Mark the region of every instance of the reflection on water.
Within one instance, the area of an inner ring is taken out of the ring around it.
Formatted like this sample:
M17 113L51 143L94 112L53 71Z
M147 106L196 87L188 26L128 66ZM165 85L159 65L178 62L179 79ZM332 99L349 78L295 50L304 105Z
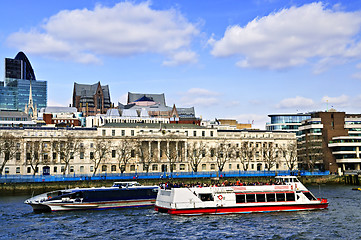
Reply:
M151 208L118 209L98 211L81 211L46 213L33 213L31 207L22 203L30 196L20 196L0 197L0 218L1 230L0 239L90 239L143 239L151 237L155 239L315 239L360 238L358 231L358 225L361 220L361 191L352 191L350 186L310 186L309 189L318 197L328 198L330 204L327 210L274 213L222 215L208 215L191 217L181 216L173 216L156 212Z

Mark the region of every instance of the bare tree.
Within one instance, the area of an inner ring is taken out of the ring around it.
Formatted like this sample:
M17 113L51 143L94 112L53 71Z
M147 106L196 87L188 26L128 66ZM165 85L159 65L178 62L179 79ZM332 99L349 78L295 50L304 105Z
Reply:
M294 170L297 164L297 144L293 142L285 146L280 148L280 151L286 162L287 166L290 171Z
M94 171L93 176L95 175L99 167L100 163L102 163L107 156L110 152L110 148L111 144L109 141L105 141L105 139L103 138L97 138L94 144L94 148L93 157L92 156L90 160L93 162L94 167Z
M324 155L322 147L322 142L321 140L308 138L307 141L299 146L299 153L298 151L299 156L299 160L305 164L306 164L307 169L311 171L314 171L316 164L322 161L323 159L323 155Z
M255 150L255 149L254 145L247 141L248 142L242 142L237 149L235 150L239 152L239 159L242 165L244 170L247 171L250 165L250 163L254 156Z
M135 146L135 142L131 139L122 139L120 143L117 145L116 149L118 164L119 168L122 174L124 172L128 163L132 157L132 151L134 151Z
M142 141L140 138L137 143L138 155L140 159L140 161L143 166L143 170L146 170L144 171L149 172L149 169L152 162L156 159L154 156L154 152L152 152L152 150L151 145L146 141Z
M19 147L18 146L20 143L20 138L14 136L14 135L7 133L3 133L0 137L0 160L2 155L3 155L2 161L0 167L0 175L2 175L2 173L5 167L9 160L13 159L17 151L18 152L19 151Z
M217 143L215 150L215 152L216 160L219 171L223 171L224 165L234 157L234 153L235 149L233 145L230 143L224 140L222 140Z
M70 171L69 166L70 163L79 152L81 148L80 146L80 142L72 135L68 134L64 139L59 139L59 141L55 142L53 142L53 149L59 156L60 154L60 161L65 165L64 168L63 175L65 175L67 171L69 172Z
M205 143L201 141L200 142L196 142L190 143L187 144L188 153L187 154L189 163L193 171L196 172L198 171L198 167L201 162L205 157L207 151L207 147Z
M31 167L33 171L33 175L35 175L38 171L38 166L41 162L39 154L41 146L41 142L39 141L28 141L26 144L26 164L31 166L29 167Z
M262 149L263 155L263 159L266 164L266 165L269 172L276 164L279 158L279 157L276 153L278 150L279 149L275 147L275 144L271 143L263 143Z
M178 162L178 161L181 156L179 153L179 148L178 141L176 141L176 136L172 134L167 134L169 135L165 137L166 147L164 154L166 157L168 161L170 168L170 172L173 172L174 170L175 163Z

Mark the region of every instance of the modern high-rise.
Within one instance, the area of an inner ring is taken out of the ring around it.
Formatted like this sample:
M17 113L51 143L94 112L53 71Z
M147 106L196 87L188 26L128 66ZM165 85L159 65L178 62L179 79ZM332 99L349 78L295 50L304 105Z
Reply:
M29 60L23 52L19 52L14 59L9 58L5 58L5 81L0 81L0 109L7 110L12 110L25 111L26 106L29 102L29 93L32 92L32 100L38 109L42 108L47 106L47 81L42 81L36 80L34 71L31 65ZM32 89L30 92L30 84Z
M267 115L271 118L271 122L266 124L266 127L267 131L282 131L293 132L297 134L298 134L299 130L298 129L300 125L301 127L301 122L310 118L311 118L311 114L309 113L297 113L295 114L273 114Z

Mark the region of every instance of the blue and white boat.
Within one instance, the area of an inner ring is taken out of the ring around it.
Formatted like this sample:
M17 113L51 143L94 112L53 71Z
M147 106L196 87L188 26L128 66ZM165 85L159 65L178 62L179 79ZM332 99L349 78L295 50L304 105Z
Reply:
M112 187L88 188L77 188L53 191L38 195L24 201L24 203L32 206L34 211L64 211L86 209L86 210L95 209L123 208L128 207L139 207L154 206L159 186L142 186L136 182L115 182Z

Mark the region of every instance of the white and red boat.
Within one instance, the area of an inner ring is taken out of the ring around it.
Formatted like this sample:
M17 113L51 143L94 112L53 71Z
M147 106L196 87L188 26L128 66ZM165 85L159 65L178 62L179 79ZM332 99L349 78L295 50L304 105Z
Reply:
M295 176L276 177L276 184L269 185L239 186L203 187L160 189L158 192L155 207L156 211L172 214L185 215L218 214L244 213L263 212L294 211L307 210L324 209L328 207L328 203L327 199L316 198Z

